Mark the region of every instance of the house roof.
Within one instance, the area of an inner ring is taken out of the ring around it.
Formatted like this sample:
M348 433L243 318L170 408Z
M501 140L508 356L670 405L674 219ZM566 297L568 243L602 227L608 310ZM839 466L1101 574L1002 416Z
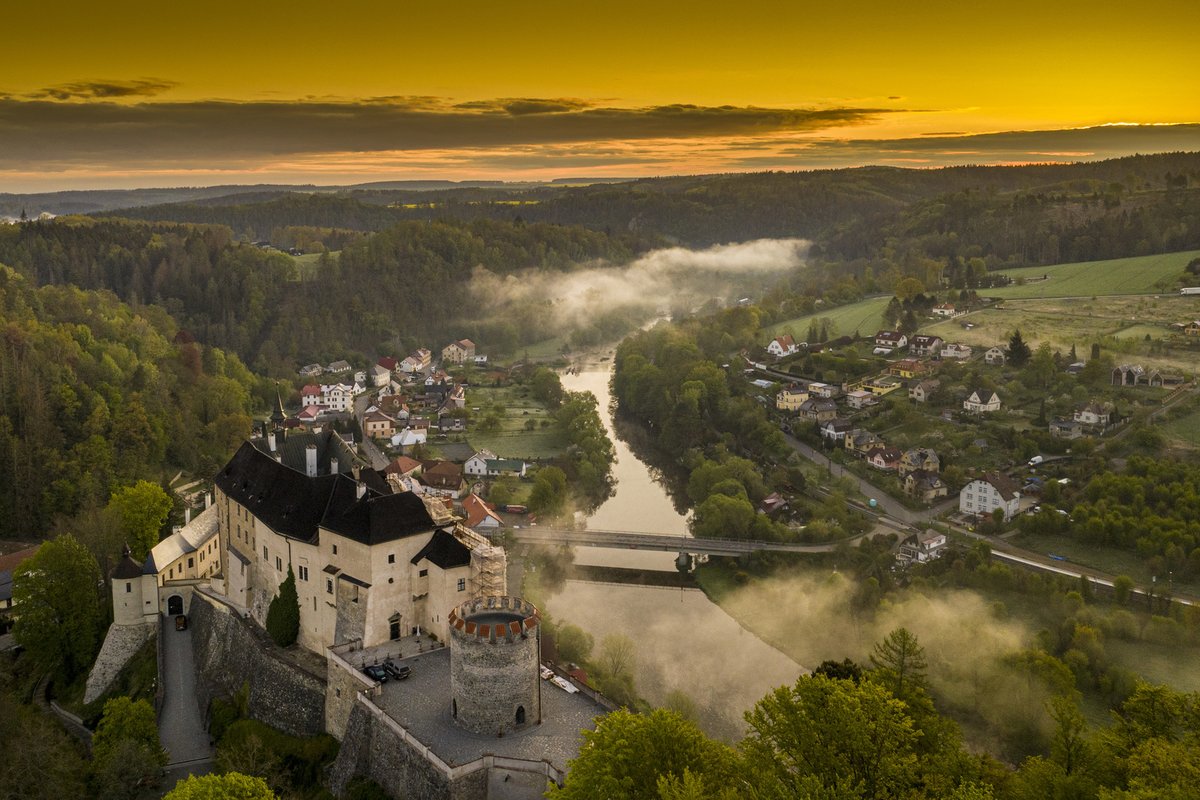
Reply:
M307 396L320 396L322 392L321 386L314 384L307 384L302 388L300 393L302 397Z
M525 468L525 462L519 459L503 458L495 458L486 460L487 469L490 471L513 471L518 472Z
M878 331L875 336L876 341L882 340L892 342L898 342L902 339L906 338L904 334L896 331Z
M407 456L402 455L396 458L384 468L383 472L388 475L395 474L403 475L408 474L422 467L420 462Z
M395 370L398 362L396 357L386 356L380 358L376 363L376 365L390 371Z
M417 564L421 561L427 559L443 570L470 565L471 550L455 537L444 530L439 529L434 532L429 541L411 560L411 564Z
M502 522L501 518L493 511L491 507L476 494L470 493L462 502L463 507L466 517L468 527L475 527L486 519L490 518L494 519L498 522Z
M12 599L13 573L19 565L35 554L41 545L37 545L14 552L7 555L0 556L0 600L8 600Z
M980 403L985 403L990 402L991 398L995 395L998 399L998 395L994 391L979 389L974 389L968 397L977 397Z
M140 570L141 574L161 572L166 566L185 554L196 551L210 538L216 535L218 528L217 506L213 505L206 509L194 518L186 525L161 541L151 550Z
M902 453L896 446L890 446L876 445L868 450L866 454L868 459L874 459L877 455L886 461L894 461L901 458Z
M1004 500L1008 501L1019 495L1019 488L1017 484L1009 478L1001 473L991 472L983 476L982 480L991 485L1001 496Z
M774 342L778 344L784 349L788 349L795 346L794 337L788 333L775 338Z
M910 340L911 344L918 347L925 346L931 346L933 343L942 341L941 337L934 335L914 335Z
M125 580L140 577L143 573L142 565L133 559L127 547L122 558L118 563L110 576L115 580Z
M422 499L409 491L382 496L369 488L360 499L353 481L343 478L336 483L321 523L322 527L368 545L391 541L432 530L436 525Z

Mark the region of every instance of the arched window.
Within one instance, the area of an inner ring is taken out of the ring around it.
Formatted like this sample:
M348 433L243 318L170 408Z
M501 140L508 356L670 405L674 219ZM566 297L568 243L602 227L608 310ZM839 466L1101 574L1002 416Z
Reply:
M526 718L526 714L524 706L519 706L516 712L516 724L521 725L525 723Z

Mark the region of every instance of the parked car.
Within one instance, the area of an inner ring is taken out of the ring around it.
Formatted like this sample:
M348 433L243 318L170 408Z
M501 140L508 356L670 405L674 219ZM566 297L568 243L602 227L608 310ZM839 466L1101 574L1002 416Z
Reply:
M386 659L383 665L384 670L393 678L397 680L403 680L409 677L411 673L411 668L407 665L397 665L390 659Z
M186 615L180 614L175 617L175 629L178 631L183 631L187 629L188 625L188 621Z
M389 677L387 672L382 665L366 665L362 667L362 672L372 679L380 683L386 683Z

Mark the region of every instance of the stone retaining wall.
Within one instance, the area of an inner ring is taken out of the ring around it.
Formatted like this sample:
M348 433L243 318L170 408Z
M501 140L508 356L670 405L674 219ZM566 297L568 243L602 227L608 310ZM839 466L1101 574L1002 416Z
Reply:
M205 592L196 591L192 599L190 610L198 701L205 710L213 698L230 698L245 685L249 686L249 716L292 735L309 736L325 733L325 711L326 683L323 671L311 670L300 662L304 655L279 649L253 622L243 619L237 610Z

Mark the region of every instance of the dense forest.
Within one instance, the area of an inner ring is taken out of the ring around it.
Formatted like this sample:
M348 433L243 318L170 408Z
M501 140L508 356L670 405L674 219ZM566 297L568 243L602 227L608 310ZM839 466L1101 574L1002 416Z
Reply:
M525 269L564 270L586 261L625 262L643 246L635 236L614 237L577 227L478 220L473 223L402 223L367 239L346 240L340 258L326 258L310 279L301 281L294 258L235 240L228 228L208 225L149 224L75 217L0 227L0 260L38 284L71 284L87 289L108 289L134 307L152 303L165 309L198 341L234 352L262 374L291 375L300 362L333 360L351 353L401 353L439 338L475 337L503 350L550 336L545 310L531 305L515 308L511 319L480 319L464 286L477 267L501 276Z
M170 466L210 475L249 430L251 405L261 401L263 388L236 356L177 335L177 325L161 307L149 306L133 309L108 292L86 291L70 286L38 287L10 268L0 266L0 314L4 327L0 366L0 538L21 538L42 534L55 516L103 505L114 488L146 477L157 484Z

